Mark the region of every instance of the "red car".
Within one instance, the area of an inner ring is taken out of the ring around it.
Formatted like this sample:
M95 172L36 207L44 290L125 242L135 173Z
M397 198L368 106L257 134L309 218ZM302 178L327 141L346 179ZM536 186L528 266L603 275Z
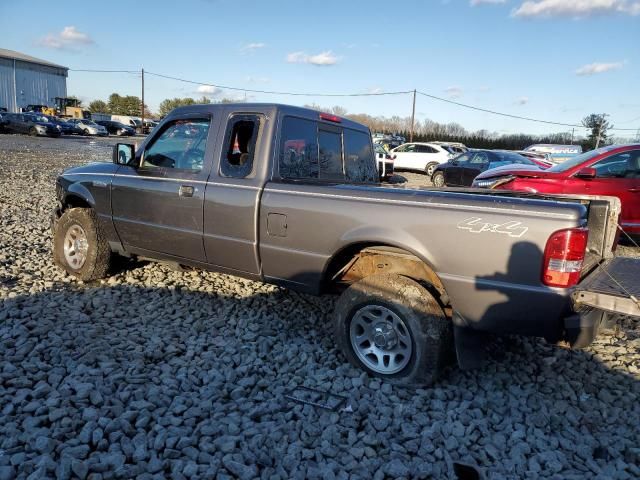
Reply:
M578 194L616 196L621 200L622 208L619 222L622 228L628 233L634 236L640 236L640 144L619 146L610 146L580 154L546 170L533 169L524 165L501 167L484 172L475 178L473 186L478 187L557 194Z

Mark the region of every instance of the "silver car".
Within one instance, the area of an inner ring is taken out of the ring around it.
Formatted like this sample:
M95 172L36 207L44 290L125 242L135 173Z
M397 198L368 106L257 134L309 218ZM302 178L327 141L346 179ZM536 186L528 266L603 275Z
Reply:
M108 133L105 127L97 124L91 120L87 119L72 119L68 122L74 125L82 131L84 135L97 136L108 136Z

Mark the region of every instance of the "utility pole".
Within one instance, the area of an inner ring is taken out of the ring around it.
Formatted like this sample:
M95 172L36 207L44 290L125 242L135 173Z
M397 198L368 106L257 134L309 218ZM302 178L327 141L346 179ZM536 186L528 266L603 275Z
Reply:
M416 96L416 91L414 88L413 95L413 102L412 111L411 122L410 137L409 141L413 143L414 127L415 112Z
M144 68L142 68L141 71L141 133L145 134L144 133L144 126L145 114L144 109L145 103L144 94L145 90L144 85Z

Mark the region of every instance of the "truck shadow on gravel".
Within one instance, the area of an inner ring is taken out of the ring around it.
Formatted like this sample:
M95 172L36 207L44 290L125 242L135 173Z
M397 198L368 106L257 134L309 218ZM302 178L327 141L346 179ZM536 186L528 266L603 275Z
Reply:
M640 475L637 438L640 421L640 383L637 376L638 350L624 345L640 331L638 323L626 319L618 336L605 338L586 351L568 351L531 339L512 337L496 340L491 347L493 358L482 370L462 372L453 367L434 387L414 390L391 386L350 367L336 351L330 329L332 297L311 297L263 284L212 274L174 274L169 286L161 271L153 287L124 283L93 285L59 284L42 293L5 298L0 303L0 471L5 475L66 478L100 472L103 478L263 478L403 478L454 478L453 461L480 465L488 478L539 477L558 473L563 479L595 476L630 478ZM333 412L288 400L284 395L302 385L349 397L346 410ZM635 377L624 370L635 364Z

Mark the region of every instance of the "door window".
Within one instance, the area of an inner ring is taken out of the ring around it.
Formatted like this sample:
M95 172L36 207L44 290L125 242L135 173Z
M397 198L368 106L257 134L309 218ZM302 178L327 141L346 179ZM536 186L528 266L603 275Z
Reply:
M434 154L439 152L434 148L427 145L417 145L416 147L416 151L420 153L425 153Z
M466 163L470 161L471 155L469 154L464 154L452 159L454 160L458 163Z
M487 153L485 152L477 152L473 157L470 162L472 164L478 164L487 163L489 162Z
M606 158L595 163L592 167L596 169L596 178L640 178L640 150L632 150L634 151L623 152Z
M237 115L232 117L229 121L225 138L225 148L223 149L221 163L221 171L222 175L228 177L243 178L247 176L252 172L258 133L260 125L260 117L257 115Z
M198 172L202 170L209 127L209 119L191 119L187 120L178 120L168 123L162 132L144 152L142 168L158 168L188 170L194 172Z

